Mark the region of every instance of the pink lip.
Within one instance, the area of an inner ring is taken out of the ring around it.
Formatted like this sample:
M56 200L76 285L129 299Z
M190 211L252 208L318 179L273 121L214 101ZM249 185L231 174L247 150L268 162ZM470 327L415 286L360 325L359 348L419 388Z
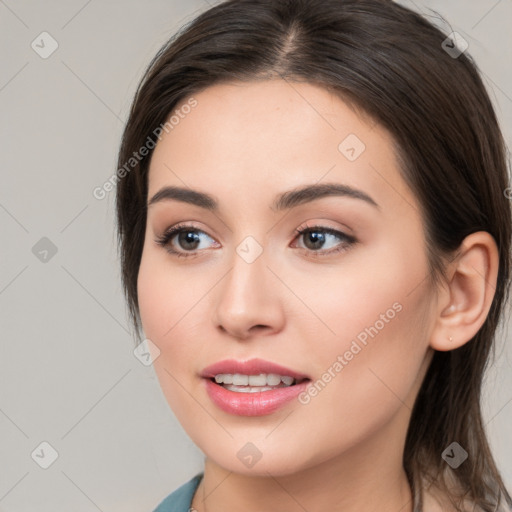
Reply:
M228 390L209 379L205 379L206 390L211 400L222 410L227 413L239 416L256 416L267 415L272 413L292 400L305 390L310 383L310 380L305 380L298 384L266 391L261 391L253 393L241 393Z
M205 380L206 391L211 400L222 410L230 414L241 416L257 416L271 414L292 400L310 384L310 378L306 375L276 364L260 359L253 359L243 362L232 360L222 361L209 366L202 371L201 375ZM243 393L231 391L216 383L212 379L218 374L236 374L257 375L263 373L294 377L298 383L291 386L253 393Z
M204 378L213 378L218 374L234 374L236 373L248 375L258 375L262 373L267 374L277 374L283 376L289 376L293 377L298 381L309 378L308 376L285 367L262 359L252 359L247 361L225 360L218 362L207 367L199 374Z

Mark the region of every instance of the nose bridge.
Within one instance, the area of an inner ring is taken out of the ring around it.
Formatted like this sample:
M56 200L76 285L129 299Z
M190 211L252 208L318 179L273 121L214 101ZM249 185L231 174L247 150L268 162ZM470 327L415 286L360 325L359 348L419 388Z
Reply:
M248 236L241 241L235 248L231 261L231 269L220 288L220 292L216 306L216 318L217 324L238 337L246 337L250 329L255 326L263 326L274 329L278 327L282 321L281 314L281 309L277 301L275 283L272 284L273 276L267 267L269 253L255 238Z
M265 288L268 281L267 259L262 246L259 255L256 252L256 247L254 243L245 239L235 249L231 262L231 270L227 277L223 292L223 299L228 302L232 302L229 306L233 312L238 310L241 312L245 309L254 310L261 297L266 292Z

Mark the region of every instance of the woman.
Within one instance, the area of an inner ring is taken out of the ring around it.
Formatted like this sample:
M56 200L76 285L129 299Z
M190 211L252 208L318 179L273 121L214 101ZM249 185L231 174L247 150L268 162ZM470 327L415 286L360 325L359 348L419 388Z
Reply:
M509 287L511 221L504 142L489 97L459 37L446 35L417 14L388 0L270 1L231 0L205 11L159 51L147 70L134 100L120 148L117 214L123 282L136 333L142 328L154 354L154 367L168 403L187 433L205 455L205 470L162 501L155 511L284 510L403 511L508 510L512 502L490 452L480 409L482 378Z

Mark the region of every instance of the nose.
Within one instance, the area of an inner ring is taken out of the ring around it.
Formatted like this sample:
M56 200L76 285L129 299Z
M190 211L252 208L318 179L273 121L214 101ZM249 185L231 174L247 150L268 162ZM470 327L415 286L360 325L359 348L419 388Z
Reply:
M280 287L281 283L267 266L267 262L264 251L255 261L249 263L235 253L232 268L219 285L215 305L215 322L218 329L240 340L245 340L255 335L267 335L278 332L284 327L284 314L283 305L280 299L282 291Z

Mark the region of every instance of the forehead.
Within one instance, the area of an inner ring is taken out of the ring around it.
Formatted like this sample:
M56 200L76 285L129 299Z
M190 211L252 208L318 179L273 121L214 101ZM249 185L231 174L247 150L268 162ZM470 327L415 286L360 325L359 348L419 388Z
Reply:
M164 132L153 153L149 173L148 198L165 185L185 186L210 192L224 201L238 202L237 207L247 207L253 202L271 203L277 192L321 181L338 182L364 190L384 203L414 202L414 198L400 175L392 137L384 128L357 112L336 95L317 85L277 79L257 82L239 82L214 85L194 95L195 107L183 109L190 97L178 104L173 113L175 121L168 133Z

